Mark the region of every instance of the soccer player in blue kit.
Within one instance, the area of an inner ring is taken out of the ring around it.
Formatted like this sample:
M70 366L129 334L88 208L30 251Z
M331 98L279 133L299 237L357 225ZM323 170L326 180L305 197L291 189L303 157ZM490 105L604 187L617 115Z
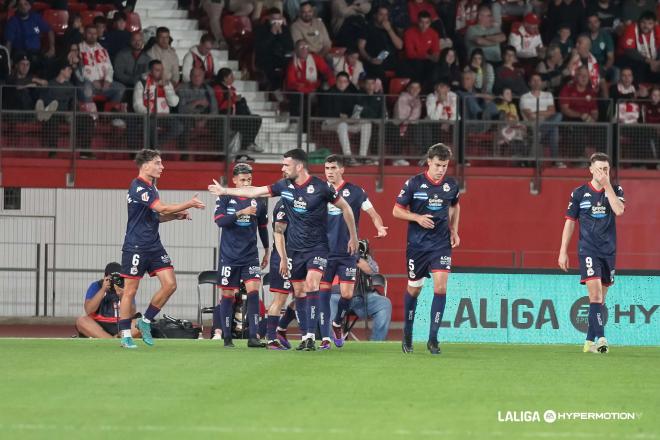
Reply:
M302 341L297 350L315 351L315 332L318 325L319 291L321 277L327 264L328 252L327 223L327 203L332 203L341 210L350 234L347 246L349 255L355 254L358 242L355 222L351 208L328 183L307 173L307 154L302 149L293 149L284 154L282 168L285 178L269 186L241 188L225 188L215 181L208 188L210 192L219 196L226 195L255 198L281 196L288 220L286 254L280 255L282 272L288 275L293 285L298 315L307 314L307 333L303 332ZM306 304L301 300L306 297Z
M586 284L589 300L588 330L582 351L596 353L607 353L609 349L604 333L604 325L602 317L603 307L608 289L614 282L616 251L616 217L623 215L625 208L625 201L622 186L612 186L609 178L610 160L605 153L594 153L590 159L590 170L592 177L590 182L573 190L566 213L558 262L559 267L566 272L569 267L568 246L575 228L575 221L580 222L578 248L578 255L581 277L580 284Z
M247 296L247 311L249 336L247 346L257 348L266 346L257 336L259 318L259 292L261 281L261 270L268 265L269 255L268 222L267 205L266 200L226 195L217 198L214 220L222 230L218 271L218 287L222 292L221 302L214 308L214 325L220 324L222 330L225 347L234 347L232 336L233 307L235 296L239 289L241 280L245 285ZM252 167L246 163L237 163L233 169L233 182L237 189L252 186ZM264 257L260 265L256 238L257 231L265 251Z
M347 252L347 245L350 235L345 223L340 217L342 213L334 204L328 204L328 229L329 255L328 264L321 281L320 302L320 326L322 339L319 349L330 349L330 333L332 327L333 341L337 347L343 346L344 340L342 329L343 320L348 311L354 291L356 277L358 257ZM348 204L352 210L356 225L358 227L361 209L368 213L376 229L378 238L386 237L388 228L384 226L381 217L374 208L364 189L343 179L344 169L344 157L332 155L326 158L324 167L327 181ZM341 296L336 315L333 320L330 316L330 306L331 286L336 275L339 279Z
M196 194L189 201L174 205L162 202L154 181L160 177L164 169L159 150L143 149L136 154L135 161L139 169L139 175L131 183L127 196L128 219L124 243L122 249L122 265L121 276L125 278L124 295L120 305L118 326L121 334L121 346L127 348L137 348L131 336L131 309L141 279L145 272L158 277L161 287L154 295L142 318L137 320L137 326L141 333L143 341L148 345L153 345L150 324L176 289L176 280L171 260L161 242L158 230L160 223L175 220L190 220L190 215L187 210L191 208L204 209L205 205L198 199Z
M452 154L451 149L440 142L430 147L427 156L428 170L407 180L397 198L393 213L394 217L408 222L406 258L407 262L408 284L404 302L405 309L402 351L406 353L413 353L412 334L417 298L422 289L424 278L432 276L434 287L434 294L431 307L431 322L427 348L431 354L441 354L437 337L446 303L447 283L450 270L452 249L461 244L458 232L460 211L458 183L452 178L445 176Z

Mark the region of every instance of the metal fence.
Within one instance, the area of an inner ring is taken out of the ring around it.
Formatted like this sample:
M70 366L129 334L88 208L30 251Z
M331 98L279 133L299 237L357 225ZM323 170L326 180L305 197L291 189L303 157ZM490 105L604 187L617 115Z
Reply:
M224 162L226 172L237 155L263 152L265 160L277 161L284 151L296 147L304 148L314 157L330 152L346 154L365 164L379 165L382 173L386 164L416 163L422 158L426 147L438 141L452 146L458 166L485 164L533 167L539 183L543 168L555 165L585 163L593 151L607 151L617 160L616 166L660 167L660 124L641 123L648 100L636 103L639 114L637 121L623 120L620 113L621 104L605 99L554 99L555 116L547 116L547 103L536 99L536 110L524 112L516 98L510 104L494 97L464 96L443 104L451 117L438 120L429 119L425 95L408 100L416 108L403 117L398 95L351 95L280 93L246 91L243 103L212 114L183 114L173 108L171 113L139 114L129 112L130 106L111 103L97 97L95 104L85 103L79 90L72 89L67 105L49 113L26 108L17 95L28 94L28 103L41 99L48 105L48 88L17 89L6 86L0 88L0 153L4 156L70 159L73 172L76 160L91 158L108 159L130 159L133 153L146 146L158 146L169 160L208 160ZM124 100L132 102L132 91L127 90Z

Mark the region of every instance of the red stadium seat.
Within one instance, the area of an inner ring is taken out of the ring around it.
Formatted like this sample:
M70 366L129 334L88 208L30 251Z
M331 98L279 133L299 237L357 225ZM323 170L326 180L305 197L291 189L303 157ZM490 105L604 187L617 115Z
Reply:
M389 83L389 87L388 92L389 95L399 95L406 87L410 82L410 78L392 78Z
M126 13L127 20L126 23L126 30L130 32L134 32L142 30L140 17L137 13L133 12L128 12L130 13Z
M44 19L51 27L56 36L63 36L66 31L68 27L69 11L48 9L44 11L43 16Z
M68 7L68 11L72 14L77 14L82 15L83 12L88 10L88 8L87 4L81 3L73 3L69 2Z
M235 41L239 42L248 39L252 36L252 25L249 17L231 15L227 14L222 19L222 27L225 38L229 41Z
M85 27L93 24L94 19L99 16L103 17L104 15L101 11L95 10L87 10L80 13L83 27Z

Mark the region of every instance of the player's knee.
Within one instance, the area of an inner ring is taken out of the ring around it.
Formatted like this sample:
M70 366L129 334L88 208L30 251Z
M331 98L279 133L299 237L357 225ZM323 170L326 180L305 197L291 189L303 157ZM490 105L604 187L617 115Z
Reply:
M164 283L163 287L170 295L174 293L176 291L177 287L177 283L175 280L171 280Z
M76 319L75 326L78 331L82 333L86 323L86 320L89 319L88 316L82 316Z

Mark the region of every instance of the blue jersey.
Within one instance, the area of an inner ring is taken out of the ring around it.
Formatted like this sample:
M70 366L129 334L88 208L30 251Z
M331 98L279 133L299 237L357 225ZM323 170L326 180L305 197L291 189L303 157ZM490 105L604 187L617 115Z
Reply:
M350 236L342 211L333 204L328 204L328 231L329 253L329 257L342 257L349 256L347 249ZM361 209L367 210L373 207L365 191L360 187L351 183L345 182L337 189L337 193L348 203L352 210L355 219L356 229L359 223Z
M317 249L328 250L327 225L327 203L336 203L339 198L336 191L326 182L316 177L311 176L304 184L298 185L288 179L283 179L268 187L272 196L280 196L288 218L287 251L305 251Z
M251 264L258 258L257 233L259 228L268 228L267 204L265 200L228 196L217 197L214 218L217 225L222 228L222 234L220 240L220 258L224 265L233 266L239 266ZM256 207L256 215L237 215L238 212L251 206Z
M288 218L281 199L276 203L276 204L273 210L273 219L272 226L274 231L276 223L281 223L288 224ZM271 254L270 263L271 267L279 268L279 264L281 260L280 256L275 245L273 243L273 248ZM284 232L285 244L287 238L288 226L287 227Z
M432 230L421 227L416 221L409 222L407 237L407 247L416 251L434 251L451 247L449 225L449 207L458 204L459 198L459 188L457 182L452 178L446 177L440 181L435 181L426 173L413 176L406 182L396 200L396 205L411 212L422 215L428 214L432 215L435 226Z
M574 221L578 221L580 225L578 248L578 255L611 256L616 255L616 227L615 220L616 216L613 212L604 190L597 190L589 183L576 188L572 193L566 214L566 218ZM614 190L620 201L625 202L622 186L615 186Z
M138 177L133 180L127 194L127 201L128 217L125 238L122 250L127 252L159 250L162 247L159 234L160 214L152 209L154 205L159 199L159 192L154 184Z

